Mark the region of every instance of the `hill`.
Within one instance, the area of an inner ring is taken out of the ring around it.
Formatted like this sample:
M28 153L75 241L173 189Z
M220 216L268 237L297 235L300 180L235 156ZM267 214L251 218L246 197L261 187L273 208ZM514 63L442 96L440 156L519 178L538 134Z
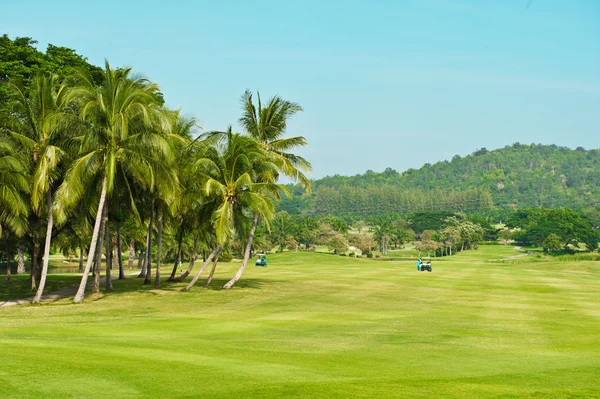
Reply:
M321 213L341 216L354 215L367 216L395 212L401 214L425 210L447 210L499 214L508 209L568 206L579 210L597 206L600 193L600 149L589 150L579 147L575 150L554 145L530 144L515 144L491 151L482 148L465 157L455 156L450 160L424 165L418 169L410 169L401 173L389 168L382 172L368 171L364 174L352 176L330 176L314 181L312 194L282 200L278 208L293 213ZM301 192L297 186L293 191L297 194Z

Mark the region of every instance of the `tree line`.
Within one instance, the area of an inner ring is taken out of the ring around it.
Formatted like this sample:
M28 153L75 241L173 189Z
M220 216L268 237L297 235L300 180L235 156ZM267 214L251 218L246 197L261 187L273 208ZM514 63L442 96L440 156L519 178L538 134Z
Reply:
M598 208L600 193L600 149L587 150L581 147L574 149L552 145L516 143L490 152L483 148L463 157L456 155L451 160L425 165L418 169L410 169L401 173L391 168L381 172L368 171L363 174L352 176L329 176L313 181L313 194L302 197L281 200L277 208L291 213L336 211L341 213L369 216L383 215L392 210L405 215L422 210L442 210L485 213L496 221L505 220L514 209L569 207L578 210Z
M299 105L276 96L264 102L247 90L242 96L240 124L245 132L237 133L230 129L199 134L196 121L166 107L158 85L128 68L113 68L107 60L102 69L90 65L73 51L50 45L46 54L36 51L30 38L9 39L5 34L0 41L0 96L3 100L0 112L0 232L4 244L10 282L10 264L16 253L20 264L26 255L31 261L30 276L35 302L39 302L44 291L51 249L56 247L66 253L78 251L83 275L74 302L83 301L89 274L94 276L93 292L99 292L101 259L103 249L106 260L105 291L111 291L113 262L117 264L120 278L124 278L123 243L129 242L129 268L138 253L144 284L152 284L152 264L155 259L154 288L161 288L160 268L168 255L175 260L169 280L182 280L190 274L199 251L204 250L204 263L184 290L191 289L209 265L213 264L206 285L210 283L220 256L230 250L234 242L244 241L243 260L237 272L223 288L231 288L241 277L250 256L258 221L267 226L275 211L274 201L290 192L277 181L284 174L307 189L311 185L305 174L311 169L310 162L290 151L307 144L304 136L285 137L288 120L303 109ZM184 255L185 242L191 240L190 265L178 278L176 273ZM62 63L54 53L64 54Z

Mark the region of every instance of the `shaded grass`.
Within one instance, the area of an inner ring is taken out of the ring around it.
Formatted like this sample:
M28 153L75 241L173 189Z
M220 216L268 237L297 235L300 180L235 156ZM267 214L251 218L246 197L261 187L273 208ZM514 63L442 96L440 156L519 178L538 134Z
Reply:
M84 305L71 305L68 298L51 305L0 309L0 342L3 354L0 369L0 398L85 398L104 397L133 398L201 397L386 398L470 398L491 397L514 398L575 398L600 397L597 375L600 370L600 283L597 278L600 268L596 262L586 262L585 269L574 270L571 264L554 262L508 265L492 261L506 256L502 246L488 246L434 263L434 273L417 273L413 262L380 262L314 253L288 253L268 255L269 268L249 268L239 286L229 291L217 290L236 270L238 263L220 264L211 290L196 288L186 293L177 292L186 283L168 284L159 292L133 278L114 282L115 293L88 299Z

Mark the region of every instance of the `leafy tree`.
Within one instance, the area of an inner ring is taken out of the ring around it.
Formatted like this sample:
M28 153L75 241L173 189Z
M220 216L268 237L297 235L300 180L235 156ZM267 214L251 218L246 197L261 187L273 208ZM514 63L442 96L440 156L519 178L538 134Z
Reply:
M559 251L562 249L563 245L561 239L557 234L553 233L552 233L548 235L544 241L543 246L545 251L548 252L554 252Z

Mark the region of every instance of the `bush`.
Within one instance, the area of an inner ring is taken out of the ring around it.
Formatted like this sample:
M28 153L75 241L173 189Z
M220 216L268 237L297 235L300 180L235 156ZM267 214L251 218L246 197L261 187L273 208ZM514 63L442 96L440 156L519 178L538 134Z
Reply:
M231 252L226 252L220 255L218 260L221 262L230 262L233 258Z
M378 253L376 256L376 258L380 258L381 257Z
M348 255L348 256L353 257L357 256L356 255L355 252L350 252Z
M339 256L347 256L347 254L345 253L340 253Z
M366 254L367 258L372 258L373 256L374 255L370 252L369 252Z

